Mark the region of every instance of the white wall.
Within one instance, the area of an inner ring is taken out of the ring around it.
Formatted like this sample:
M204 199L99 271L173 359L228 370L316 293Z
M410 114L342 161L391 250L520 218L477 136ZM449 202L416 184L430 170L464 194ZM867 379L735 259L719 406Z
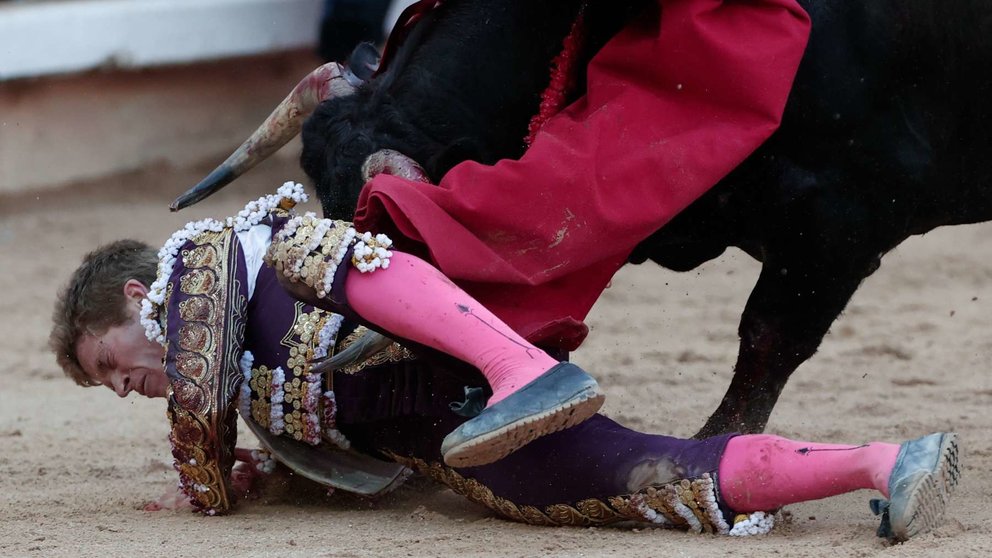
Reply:
M27 79L0 82L0 207L4 195L46 188L57 188L78 180L86 180L143 167L156 162L182 166L204 162L219 163L239 145L304 76L321 62L308 50L123 72L92 72L57 78ZM296 157L299 147L286 146L287 156Z
M75 72L104 67L121 67L128 68L182 63L256 54L309 47L316 43L322 0L64 0L56 1L0 4L0 80Z

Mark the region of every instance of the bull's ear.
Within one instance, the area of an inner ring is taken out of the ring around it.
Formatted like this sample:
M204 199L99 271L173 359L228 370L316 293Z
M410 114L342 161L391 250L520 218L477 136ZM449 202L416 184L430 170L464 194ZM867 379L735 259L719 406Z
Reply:
M363 82L369 81L378 69L381 57L379 52L373 44L364 42L355 47L348 59L347 66L352 73Z

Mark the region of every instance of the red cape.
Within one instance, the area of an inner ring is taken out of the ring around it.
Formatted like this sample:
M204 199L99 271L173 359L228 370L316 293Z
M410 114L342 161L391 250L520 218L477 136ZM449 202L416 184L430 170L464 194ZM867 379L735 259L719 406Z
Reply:
M578 346L588 332L582 320L635 245L669 221L750 155L777 128L809 34L809 16L792 0L731 1L703 0L663 0L622 29L590 62L586 95L546 122L523 157L488 166L467 162L454 167L436 187L381 174L364 187L354 221L359 229L388 232L400 247L428 253L435 265L532 342L571 350Z

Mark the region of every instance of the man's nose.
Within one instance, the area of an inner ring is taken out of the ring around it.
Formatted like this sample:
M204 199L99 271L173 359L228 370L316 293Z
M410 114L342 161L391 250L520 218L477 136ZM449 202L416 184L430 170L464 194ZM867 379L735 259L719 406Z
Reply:
M127 372L123 372L119 370L114 370L111 375L111 382L114 390L118 395L120 397L126 397L132 390L129 374Z

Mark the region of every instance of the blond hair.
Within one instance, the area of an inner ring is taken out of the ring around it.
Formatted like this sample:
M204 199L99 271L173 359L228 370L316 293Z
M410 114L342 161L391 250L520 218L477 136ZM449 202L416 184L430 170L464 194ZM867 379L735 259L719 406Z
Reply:
M129 279L134 279L147 286L152 284L156 278L158 259L155 250L143 242L125 239L102 246L86 255L81 264L73 273L68 283L58 294L53 314L53 324L49 339L49 346L66 375L82 386L99 385L82 370L76 354L76 345L83 334L103 335L109 328L127 323L129 317L126 308L123 286Z

